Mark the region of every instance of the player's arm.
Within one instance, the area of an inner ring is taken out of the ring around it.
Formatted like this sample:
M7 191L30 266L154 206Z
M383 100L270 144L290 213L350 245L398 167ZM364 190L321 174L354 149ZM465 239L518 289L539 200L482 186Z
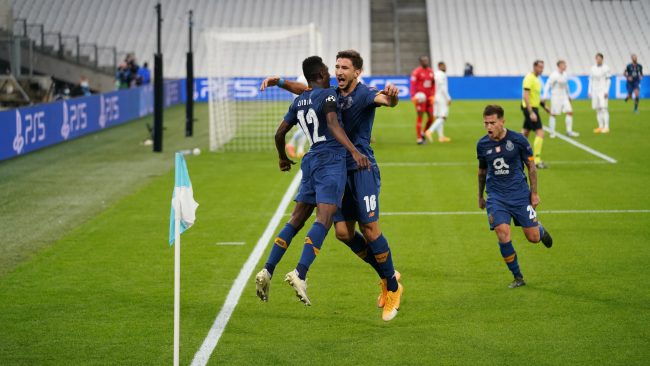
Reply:
M414 70L411 75L410 82L410 93L411 99L414 99L415 92L415 88L417 83L418 82L417 77L415 70Z
M260 86L260 91L264 91L267 87L277 86L290 92L299 95L309 89L305 84L295 81L290 80L286 80L277 76L265 78Z
M537 116L532 109L532 107L530 103L530 89L526 88L524 88L523 95L524 103L527 110L529 114L530 118L531 121L536 122L537 120Z
M341 143L352 155L359 169L370 169L371 164L366 155L360 153L352 143L339 123L336 111L336 105L334 102L334 110L327 112L326 116L328 129L339 143ZM276 148L277 146L277 140L276 142Z
M285 149L286 135L291 129L293 126L288 123L287 121L283 120L279 126L276 132L275 137L275 145L278 153L279 159L279 167L281 171L287 171L291 170L291 165L296 163L287 157Z
M529 159L525 162L528 169L529 182L531 194L530 198L532 207L536 208L540 201L537 191L537 173L535 164L534 159Z
M591 98L592 96L592 86L593 82L592 73L590 72L588 79L588 97Z
M477 147L477 153L479 162L478 173L478 205L480 209L484 209L486 206L486 202L484 196L485 189L486 185L487 169L487 161L480 154Z
M394 85L387 83L384 88L384 89L377 93L374 99L375 104L382 106L395 107L398 103L399 99L398 95L400 90Z

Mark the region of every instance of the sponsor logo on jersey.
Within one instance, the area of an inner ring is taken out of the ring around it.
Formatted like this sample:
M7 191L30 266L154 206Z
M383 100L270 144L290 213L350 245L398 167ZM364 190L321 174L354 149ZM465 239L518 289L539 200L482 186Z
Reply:
M490 150L487 150L486 155L488 155L492 154L493 150L492 149L488 149Z
M493 166L495 170L494 173L496 175L508 175L509 173L509 166L505 161L503 157L499 158L498 158L493 161Z

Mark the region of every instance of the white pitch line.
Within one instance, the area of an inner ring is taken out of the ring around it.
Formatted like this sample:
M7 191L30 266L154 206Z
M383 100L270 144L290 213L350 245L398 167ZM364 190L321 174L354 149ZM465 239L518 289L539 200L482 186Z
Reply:
M245 245L245 242L218 242L214 244L220 246L236 246Z
M383 216L442 216L465 215L485 215L485 211L428 211L412 212L409 211L405 212L384 212L379 214ZM556 210L536 211L540 214L616 214L639 213L650 213L650 209L642 209L638 210Z
M585 151L606 161L613 164L617 163L617 160L596 150L581 143L573 139L563 135L564 134L557 133L556 136L562 140L571 144ZM547 127L543 127L545 131L550 133L550 129Z
M202 366L206 365L219 340L222 335L229 320L256 265L263 254L294 194L299 185L302 175L300 171L298 171L284 195L280 203L262 235L247 260L242 267L230 290L224 303L213 324L201 346L194 356L191 365L196 366Z
M473 162L465 161L463 162L392 162L380 163L378 164L380 168L385 167L423 167L432 166L436 167L453 166L477 166L479 162ZM595 164L606 164L606 161L598 160L567 160L563 161L548 161L549 165L572 165Z

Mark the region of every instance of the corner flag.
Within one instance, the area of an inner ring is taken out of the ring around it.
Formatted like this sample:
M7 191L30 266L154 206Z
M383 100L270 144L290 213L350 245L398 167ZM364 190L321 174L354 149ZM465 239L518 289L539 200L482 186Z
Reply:
M170 217L169 244L173 246L175 239L175 219L180 220L180 226L179 235L192 226L195 220L195 212L199 204L194 200L192 187L185 160L181 153L176 153L175 164L175 185L173 193Z

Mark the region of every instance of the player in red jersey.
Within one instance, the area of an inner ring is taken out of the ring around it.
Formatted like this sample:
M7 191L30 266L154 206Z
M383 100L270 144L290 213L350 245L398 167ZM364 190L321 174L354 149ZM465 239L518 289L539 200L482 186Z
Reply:
M434 71L430 66L430 62L428 56L422 56L419 58L420 66L413 70L411 75L410 92L411 97L415 105L417 114L416 126L417 140L417 144L423 144L425 140L423 135L422 122L423 114L427 113L427 121L425 131L433 124L433 100L435 93Z

